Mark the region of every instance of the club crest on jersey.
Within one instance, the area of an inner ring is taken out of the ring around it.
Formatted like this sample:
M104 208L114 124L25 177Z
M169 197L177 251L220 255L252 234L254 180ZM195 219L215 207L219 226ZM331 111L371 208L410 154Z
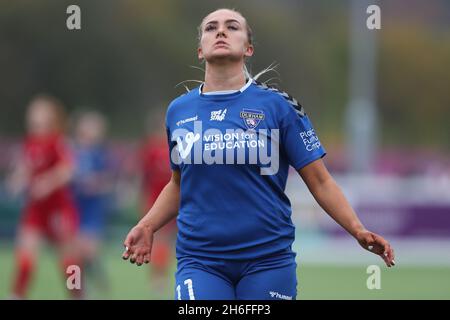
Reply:
M240 113L240 117L243 119L244 123L248 129L255 129L259 124L265 117L265 115L263 111L251 109L243 109Z

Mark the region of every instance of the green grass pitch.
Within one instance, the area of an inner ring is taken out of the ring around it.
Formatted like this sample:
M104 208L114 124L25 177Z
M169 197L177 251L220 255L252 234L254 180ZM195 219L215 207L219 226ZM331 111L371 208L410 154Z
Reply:
M298 294L297 299L450 299L450 268L446 266L403 266L399 264L393 268L389 269L379 264L381 268L381 289L368 290L365 282L369 276L366 272L366 266L337 266L304 264L300 263L298 267ZM150 275L149 266L137 267L121 259L121 246L116 248L109 246L104 252L102 257L109 284L109 291L105 293L95 288L95 281L87 281L89 298L98 299L172 299L173 295L172 291L174 279L175 261L167 277L165 289L152 289ZM30 290L29 299L66 299L65 284L65 279L59 268L59 263L54 252L46 248L42 248L36 272ZM0 299L8 298L13 275L14 263L11 246L0 246Z

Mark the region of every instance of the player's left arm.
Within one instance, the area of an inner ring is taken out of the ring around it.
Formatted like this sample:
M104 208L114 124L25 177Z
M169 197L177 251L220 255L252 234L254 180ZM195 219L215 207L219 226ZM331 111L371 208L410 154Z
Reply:
M305 182L308 188L318 203L331 218L332 218L354 237L363 248L380 256L385 262L388 267L394 266L394 252L389 243L381 236L367 230L362 224L338 185L328 171L322 160L318 159L298 170L299 174Z

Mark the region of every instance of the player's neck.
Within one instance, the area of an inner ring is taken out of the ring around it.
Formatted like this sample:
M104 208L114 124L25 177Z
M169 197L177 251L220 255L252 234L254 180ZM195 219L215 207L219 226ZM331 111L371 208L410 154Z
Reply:
M205 82L201 92L209 92L231 90L238 90L242 88L245 84L246 79L243 72L243 68L242 64L224 65L215 65L207 64L205 72Z

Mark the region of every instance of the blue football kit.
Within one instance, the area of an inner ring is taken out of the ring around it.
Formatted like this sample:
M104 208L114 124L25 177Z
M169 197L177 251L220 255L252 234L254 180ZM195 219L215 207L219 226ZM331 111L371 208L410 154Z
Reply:
M95 146L87 147L76 145L73 147L76 160L76 169L72 185L79 214L80 231L95 238L101 237L104 231L109 207L108 203L110 202L109 196L103 192L94 191L87 188L85 184L87 179L97 174L102 174L109 171L107 149L103 146Z
M175 299L296 299L296 271L295 254L292 250L295 232L291 217L291 204L285 193L289 165L298 170L324 156L325 152L306 113L298 102L286 93L251 79L240 90L202 93L202 85L177 98L169 105L166 116L166 128L168 137L171 168L180 172L181 177L179 213L177 218L178 230L176 253L178 262L175 287Z

